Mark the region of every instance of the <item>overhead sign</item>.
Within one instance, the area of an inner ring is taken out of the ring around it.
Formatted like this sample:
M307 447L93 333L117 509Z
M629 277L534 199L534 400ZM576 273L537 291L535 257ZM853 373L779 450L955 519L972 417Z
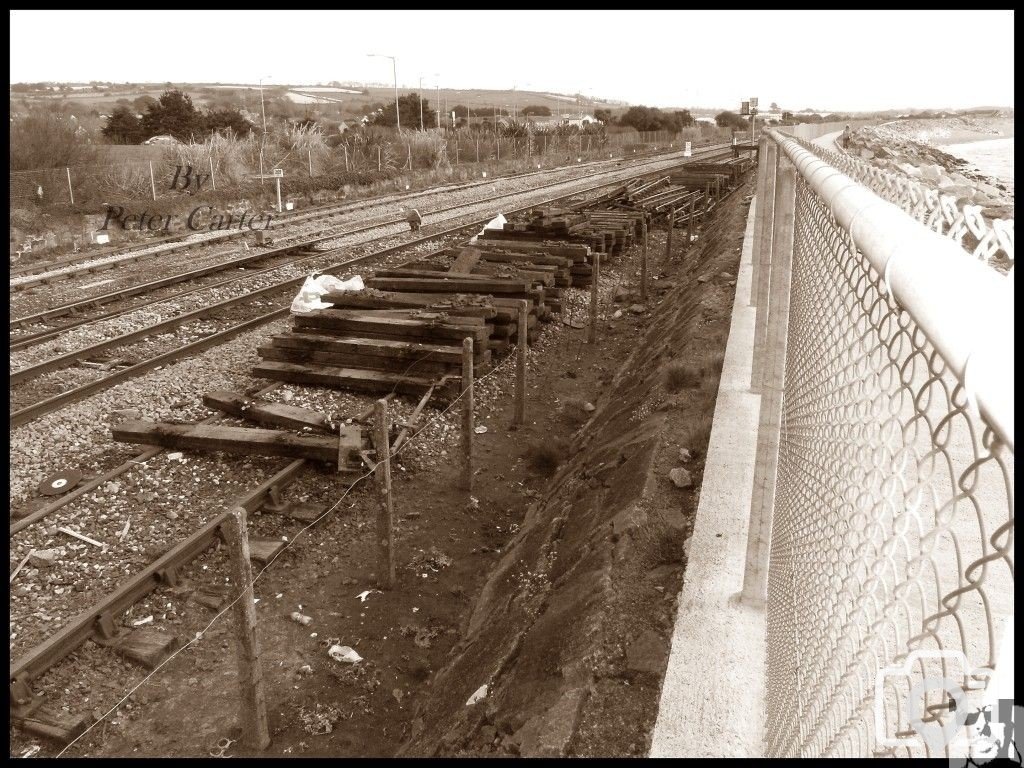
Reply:
M750 107L755 108L758 106L758 98L756 97L751 97L749 101L749 103Z
M746 101L741 101L741 115L746 115L750 114L750 102Z
M284 173L283 169L279 168L274 168L273 170L273 174L271 174L275 177L283 177Z

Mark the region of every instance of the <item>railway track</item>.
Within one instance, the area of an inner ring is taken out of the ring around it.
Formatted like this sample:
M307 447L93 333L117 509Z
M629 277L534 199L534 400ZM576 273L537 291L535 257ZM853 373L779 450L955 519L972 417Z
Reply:
M11 294L30 288L83 275L94 274L120 266L146 259L152 259L192 248L201 248L243 238L248 232L225 232L201 239L186 240L190 233L184 232L150 240L128 248L112 247L39 263L10 268ZM275 218L279 224L293 225L324 218L345 215L384 204L403 203L442 193L449 193L491 185L499 181L512 181L542 175L623 162L626 157L593 160L587 163L513 173L470 182L382 196L346 203L332 203L303 210L276 214ZM651 154L674 154L676 150Z
M331 251L301 258L305 269L301 274L178 314L130 332L20 368L10 374L13 409L11 413L12 428L147 371L212 347L249 330L287 316L288 305L280 306L282 299L289 297L311 269L324 273L337 275L359 264L384 259L404 249L457 236L466 229L479 226L490 219L494 213L389 247L330 264L337 252ZM660 166L637 173L634 165L628 175L615 174L615 178L584 189L575 189L547 200L532 201L516 211L549 204L573 196L590 193L635 177L665 171L663 165L675 161L655 160L643 164ZM217 321L230 323L224 328L200 328L200 338L168 337L154 349L151 342L143 352L124 352L131 347L190 324L227 313ZM82 361L91 362L95 374L88 375L89 380L65 389L62 382L55 383L57 390L38 380L45 374L71 367ZM96 363L96 357L118 349L120 358ZM701 160L723 151L716 147L700 155ZM118 359L127 361L120 369L101 375L112 368ZM244 305L246 317L240 320L235 316ZM270 311L252 315L269 306L276 306ZM262 271L269 280L269 274L279 267ZM542 188L574 183L557 182ZM322 265L311 263L322 259L328 263ZM476 202L455 207L472 207Z
M163 295L148 301L127 305L122 309L89 315L91 309L110 303L126 303L131 297L159 292L174 285L197 282L207 277L231 270L248 270L255 265L268 261L275 262L269 269L307 262L322 255L311 250L318 244L334 239L403 224L404 218L385 215L364 223L355 222L356 226L283 245L269 250L252 253L137 284L119 287L106 293L69 302L11 320L10 324L11 332L42 324L46 327L11 337L9 347L12 352L30 347L58 337L65 332L98 320L109 319L161 301L172 301L202 288L218 288L253 276L252 272L175 294ZM465 207L468 203L456 203L423 212L427 218ZM75 320L54 327L48 322L69 315L75 315ZM484 197L475 204L506 198L509 192ZM534 188L538 190L566 183L564 179ZM717 148L712 151L698 151L698 158L717 153Z

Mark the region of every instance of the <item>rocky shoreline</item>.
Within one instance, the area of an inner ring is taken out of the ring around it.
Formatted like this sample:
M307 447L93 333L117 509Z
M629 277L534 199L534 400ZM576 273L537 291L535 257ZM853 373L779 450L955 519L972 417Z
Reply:
M898 172L941 192L956 197L958 205L982 205L985 218L1013 219L1014 215L1014 195L1002 181L977 173L968 161L943 151L937 145L1012 136L1012 119L1007 126L1006 120L955 117L926 120L909 120L859 128L852 132L847 151L886 170Z

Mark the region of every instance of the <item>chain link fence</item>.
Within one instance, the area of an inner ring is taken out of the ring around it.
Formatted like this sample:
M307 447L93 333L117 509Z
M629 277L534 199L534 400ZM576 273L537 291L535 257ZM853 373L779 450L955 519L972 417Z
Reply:
M942 193L938 190L902 174L877 167L863 159L821 147L806 140L796 138L801 146L858 181L886 200L895 204L927 227L950 238L971 252L976 258L990 264L1002 262L1012 264L1014 257L1014 221L1010 219L988 219L982 214L983 206L959 203L955 196Z
M776 439L765 512L769 524L750 528L762 532L767 575L759 588L766 607L767 641L765 753L772 756L964 756L964 719L986 694L1013 611L1013 402L1012 281L966 257L961 250L925 229L789 139L774 132L779 168L764 167L775 202L766 221L771 264L763 249L754 273L769 300L760 338L769 343L760 384L764 409L774 380L779 392L775 426L759 434L759 452Z

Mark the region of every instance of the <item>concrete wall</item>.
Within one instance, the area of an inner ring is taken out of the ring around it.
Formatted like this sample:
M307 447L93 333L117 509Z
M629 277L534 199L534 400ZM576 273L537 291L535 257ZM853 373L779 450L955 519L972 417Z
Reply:
M858 120L842 121L819 123L809 123L790 126L777 126L778 131L792 136L810 141L832 132L842 131L847 124L853 129L865 125L877 123L877 120Z

